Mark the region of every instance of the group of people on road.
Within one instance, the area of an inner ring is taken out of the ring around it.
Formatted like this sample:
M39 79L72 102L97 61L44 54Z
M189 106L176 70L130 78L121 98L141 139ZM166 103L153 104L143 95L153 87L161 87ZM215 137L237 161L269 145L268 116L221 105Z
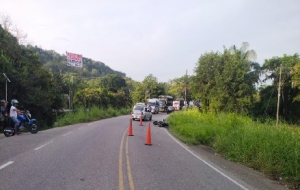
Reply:
M20 122L17 118L18 115L23 113L23 111L18 109L17 110L18 102L16 99L14 99L11 101L11 105L9 111L9 115L8 112L8 102L5 100L1 100L1 105L0 120L3 127L3 128L7 125L8 125L7 121L5 121L5 117L10 117L16 127L17 131L19 130L19 126Z

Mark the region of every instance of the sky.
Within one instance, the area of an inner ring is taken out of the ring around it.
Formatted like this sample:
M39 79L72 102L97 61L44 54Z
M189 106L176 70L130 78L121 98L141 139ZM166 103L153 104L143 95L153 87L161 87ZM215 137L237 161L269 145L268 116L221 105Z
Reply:
M13 24L20 30L27 34L27 40L33 45L62 54L69 52L80 54L84 57L102 62L110 68L124 73L135 81L143 81L145 77L151 74L160 82L164 82L184 76L187 71L188 75L194 75L194 70L201 55L211 52L223 52L224 46L228 48L234 45L240 48L243 42L249 42L249 50L254 49L257 55L256 61L262 65L265 59L269 59L275 56L291 55L300 52L300 0L294 0L171 0L125 0L121 1L111 0L87 0L83 1L75 0L0 0L0 14L9 16Z

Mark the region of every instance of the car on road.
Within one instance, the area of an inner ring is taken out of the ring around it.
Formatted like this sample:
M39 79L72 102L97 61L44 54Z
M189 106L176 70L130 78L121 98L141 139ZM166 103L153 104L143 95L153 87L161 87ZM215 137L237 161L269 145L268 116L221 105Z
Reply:
M142 105L135 105L133 108L131 115L132 115L132 120L140 120L141 117L143 121L147 120L151 121L152 119L152 114L151 112L146 106Z
M139 102L134 105L139 105L146 106L146 104L142 102Z

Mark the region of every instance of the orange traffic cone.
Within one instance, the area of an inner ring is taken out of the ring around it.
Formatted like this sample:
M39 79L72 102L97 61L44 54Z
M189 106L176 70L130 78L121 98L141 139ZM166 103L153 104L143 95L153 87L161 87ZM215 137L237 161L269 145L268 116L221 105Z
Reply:
M132 120L133 119L130 119L130 123L128 131L128 136L134 136L133 133Z
M148 128L147 132L145 145L152 145L151 140L151 130L150 123L148 124Z
M142 122L142 118L143 114L141 111L140 120L140 124L139 122L140 126L143 126Z

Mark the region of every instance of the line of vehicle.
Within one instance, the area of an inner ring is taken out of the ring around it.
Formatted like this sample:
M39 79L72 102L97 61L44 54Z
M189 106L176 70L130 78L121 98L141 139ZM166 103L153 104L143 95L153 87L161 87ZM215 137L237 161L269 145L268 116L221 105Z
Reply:
M131 170L129 158L128 143L128 139L129 139L127 135L126 144L126 155L127 171L128 178L130 189L130 190L134 190L134 186Z
M0 166L0 170L4 168L13 163L15 162L12 161L10 161Z
M209 163L207 162L192 151L185 146L171 135L168 131L168 130L165 129L165 130L170 137L181 146L186 150L197 158L205 164L223 176L238 186L244 190L248 190L249 189L245 187L227 175L216 168Z
M54 141L51 141L47 143L36 148L33 150L38 150L53 142Z

